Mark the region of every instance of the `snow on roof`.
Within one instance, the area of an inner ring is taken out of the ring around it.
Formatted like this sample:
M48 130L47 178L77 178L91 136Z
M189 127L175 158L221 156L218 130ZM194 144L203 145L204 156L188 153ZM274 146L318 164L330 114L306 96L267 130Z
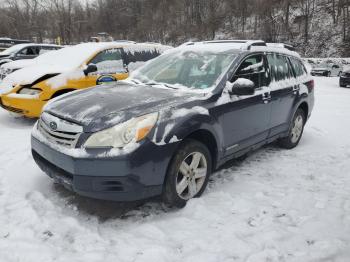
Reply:
M297 57L300 57L300 55L294 51L287 49L284 44L280 43L266 43L261 40L212 40L214 41L194 42L188 42L183 44L176 48L177 49L193 51L214 52L225 52L237 50L238 51L246 50L249 51L275 52L289 55Z
M175 48L174 50L189 51L210 52L214 53L221 52L219 53L224 52L235 51L240 50L240 49L242 45L241 43L209 43L201 42L199 43L186 43Z

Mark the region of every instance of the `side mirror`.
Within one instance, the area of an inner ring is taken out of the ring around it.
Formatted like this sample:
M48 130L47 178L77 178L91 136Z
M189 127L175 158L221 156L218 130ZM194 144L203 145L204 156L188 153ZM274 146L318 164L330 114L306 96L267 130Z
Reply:
M99 71L98 70L96 65L94 64L89 64L83 71L86 77L89 73L95 72Z
M251 80L243 78L238 78L236 81L229 86L228 90L230 94L235 95L241 96L248 95L253 95L255 92L255 84Z

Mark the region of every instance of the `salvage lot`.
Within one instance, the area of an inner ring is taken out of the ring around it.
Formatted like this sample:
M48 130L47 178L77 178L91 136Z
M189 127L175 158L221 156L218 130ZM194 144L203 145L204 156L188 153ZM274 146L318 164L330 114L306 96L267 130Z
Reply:
M41 172L32 159L30 151L30 131L35 121L11 116L0 109L0 261L211 261L350 261L350 137L350 89L338 88L338 78L317 77L315 82L316 104L311 118L306 127L304 136L297 148L287 151L272 145L259 150L241 162L233 162L213 175L209 187L201 198L191 200L183 210L169 210L156 202L149 202L140 206L134 204L121 204L91 200L76 196L58 186L54 186L49 178Z

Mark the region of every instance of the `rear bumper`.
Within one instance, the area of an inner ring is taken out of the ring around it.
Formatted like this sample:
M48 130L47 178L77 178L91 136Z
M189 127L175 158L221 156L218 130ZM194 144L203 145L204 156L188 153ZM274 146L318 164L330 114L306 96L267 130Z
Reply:
M340 78L339 82L340 86L344 86L345 87L349 85L350 85L350 77L340 77Z
M324 76L328 73L326 72L311 72L311 75L314 76Z
M150 198L161 194L167 167L171 157L169 148L157 146L150 142L146 145L142 145L131 154L109 158L99 158L92 155L90 157L80 158L75 157L64 154L54 149L33 137L32 138L32 154L34 159L38 165L44 172L58 183L80 195L92 198L117 201L132 201ZM151 154L149 150L154 150Z

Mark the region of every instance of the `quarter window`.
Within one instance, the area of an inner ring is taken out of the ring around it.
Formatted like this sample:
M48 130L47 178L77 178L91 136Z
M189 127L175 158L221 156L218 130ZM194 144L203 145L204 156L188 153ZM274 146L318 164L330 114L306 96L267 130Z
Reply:
M303 65L301 61L295 58L291 57L290 60L293 67L293 69L297 77L299 77L303 75L307 74L307 72L304 65Z
M259 87L267 86L268 82L263 55L255 55L247 58L242 62L237 71L232 81L233 82L237 80L239 78L243 78L248 79L254 82L256 88L261 88Z

